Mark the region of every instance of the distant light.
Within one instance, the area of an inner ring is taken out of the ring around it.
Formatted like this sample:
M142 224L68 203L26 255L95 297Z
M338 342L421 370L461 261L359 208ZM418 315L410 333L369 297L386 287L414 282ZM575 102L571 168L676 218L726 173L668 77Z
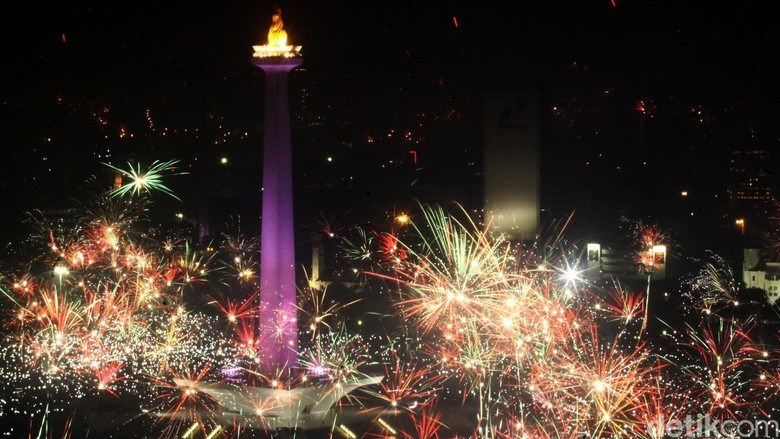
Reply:
M333 160L332 157L328 156L330 157L327 157L327 161L330 162L334 161Z
M572 267L568 267L563 271L562 275L563 279L567 285L573 285L577 282L582 280L581 276L580 278L581 272L574 266Z
M688 195L688 191L682 191L681 194L682 197L687 197Z
M593 263L599 263L601 259L601 245L598 243L587 243L587 258L588 264Z
M179 219L183 219L184 216L183 213L177 213L176 216Z
M314 376L322 376L327 374L329 370L327 367L319 365L315 365L310 367L309 368L310 373Z
M223 164L223 165L228 163L228 158L226 157L222 157L220 160L221 164Z
M741 234L744 234L745 226L745 222L744 218L740 218L735 220L735 224L740 230Z

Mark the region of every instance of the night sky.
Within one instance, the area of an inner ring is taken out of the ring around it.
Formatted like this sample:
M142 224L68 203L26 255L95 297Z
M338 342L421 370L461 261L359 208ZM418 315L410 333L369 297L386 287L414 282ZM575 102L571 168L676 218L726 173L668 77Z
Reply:
M774 152L780 144L780 125L775 47L779 40L775 12L768 2L667 2L590 0L562 2L513 2L501 5L478 2L59 2L53 5L23 4L4 16L2 53L0 141L3 145L3 201L14 212L76 196L89 172L100 172L98 153L114 147L113 162L179 158L192 169L192 176L177 185L194 217L200 188L213 188L206 203L234 205L236 212L256 216L262 132L262 73L250 64L251 44L264 43L274 6L280 5L291 42L303 45L304 69L292 75L291 88L295 143L297 211L302 223L365 205L381 214L411 206L414 198L448 203L456 201L473 210L481 207L481 100L486 89L514 87L542 89L547 107L542 165L542 207L552 218L577 209L582 220L598 224L600 212L649 215L687 228L679 219L696 213L715 227L738 213L727 202L729 153L748 146ZM411 148L420 152L421 164L377 176L377 166L408 164ZM409 132L408 144L397 145L386 134ZM114 139L120 127L138 134L133 141ZM172 131L197 128L201 137L174 136ZM678 205L681 189L692 190L690 205ZM231 156L232 169L221 169L215 164L221 156ZM105 121L94 126L87 122L103 112ZM152 136L147 115L153 114L157 137ZM161 126L170 127L169 140L159 137Z
M219 98L215 89L226 88L219 80L233 82L253 71L246 61L251 44L263 41L274 4L281 6L291 39L302 44L309 69L331 80L347 74L378 87L394 82L398 74L441 75L468 83L483 81L490 85L530 85L551 86L549 74L575 61L595 70L602 81L633 87L637 93L683 93L711 100L737 98L755 101L757 109L772 102L766 92L774 75L771 48L777 42L776 15L766 2L735 2L717 7L707 2L619 2L613 7L609 0L569 2L519 2L499 7L472 2L346 2L314 5L309 2L99 2L61 2L48 6L19 5L20 12L8 15L3 30L4 80L24 94L68 89L110 92L122 97L137 93L141 99L163 99L184 86L210 100Z

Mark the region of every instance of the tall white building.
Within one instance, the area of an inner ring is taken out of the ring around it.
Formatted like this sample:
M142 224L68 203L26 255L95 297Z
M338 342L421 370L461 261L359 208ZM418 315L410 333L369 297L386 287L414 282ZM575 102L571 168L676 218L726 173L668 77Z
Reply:
M541 117L541 101L540 92L533 90L513 90L495 90L488 93L485 103L484 162L484 198L485 222L490 223L492 232L506 235L510 240L534 239L539 225L540 201L540 169Z

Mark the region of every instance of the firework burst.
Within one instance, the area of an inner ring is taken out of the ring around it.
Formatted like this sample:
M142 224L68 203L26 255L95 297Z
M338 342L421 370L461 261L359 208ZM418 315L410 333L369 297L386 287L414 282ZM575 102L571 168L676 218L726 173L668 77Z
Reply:
M150 193L153 191L160 191L180 201L180 198L169 188L163 182L163 176L167 171L171 175L179 175L186 174L186 172L177 172L175 167L179 164L179 160L164 161L166 162L154 161L146 170L142 171L140 162L135 167L130 163L128 163L128 169L122 169L107 163L103 164L131 181L109 192L109 195L113 197L119 197L127 195L139 195L143 193Z

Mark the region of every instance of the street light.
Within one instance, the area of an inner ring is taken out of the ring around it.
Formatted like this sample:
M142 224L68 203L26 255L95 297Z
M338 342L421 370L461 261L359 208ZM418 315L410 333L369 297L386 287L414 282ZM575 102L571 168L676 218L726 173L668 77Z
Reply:
M63 265L61 265L57 264L53 269L53 274L58 277L56 278L58 279L57 286L57 290L61 290L62 288L62 280L63 276L67 276L69 275L69 271L67 267Z
M735 220L735 226L739 228L742 235L744 235L745 224L745 220L742 218L740 218Z
M63 276L65 276L69 274L69 270L64 266L62 265L58 265L54 267L53 271L55 275L59 276L60 280Z

